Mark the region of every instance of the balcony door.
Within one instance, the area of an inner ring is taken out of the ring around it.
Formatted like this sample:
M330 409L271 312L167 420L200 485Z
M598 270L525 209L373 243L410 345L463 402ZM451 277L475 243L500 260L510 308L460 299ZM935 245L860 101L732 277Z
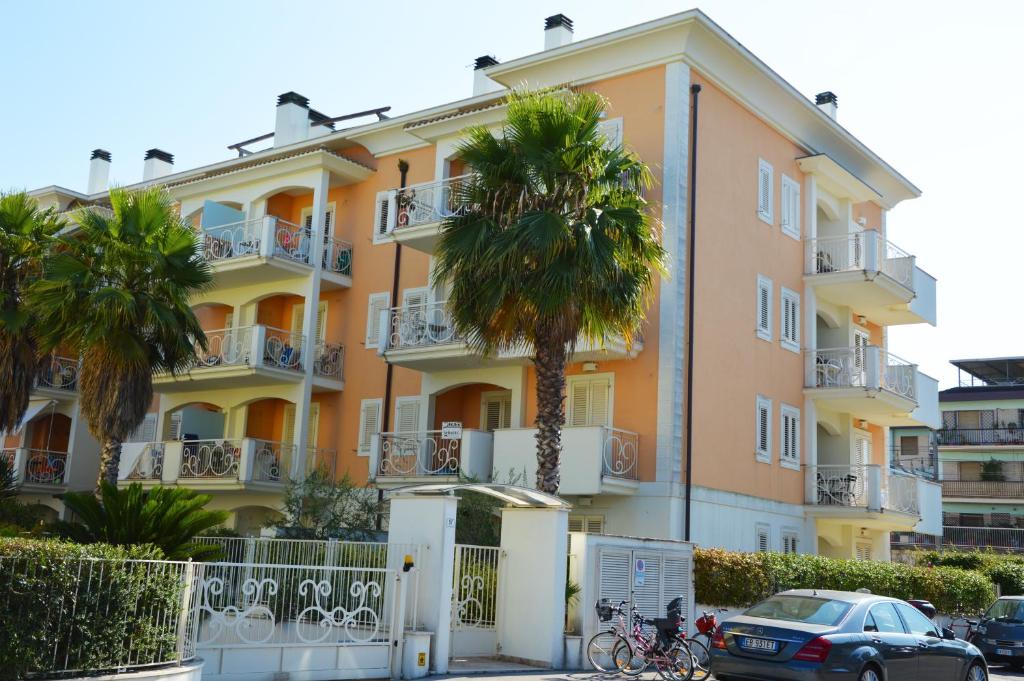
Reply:
M613 390L612 374L591 376L583 375L569 377L567 382L568 404L567 425L571 427L604 426L611 426L611 421Z
M870 335L867 331L860 329L854 329L853 335L854 347L854 373L852 377L852 386L866 386L866 369L868 348L870 345Z
M493 391L481 393L481 421L484 430L492 432L499 429L506 429L511 427L511 391Z

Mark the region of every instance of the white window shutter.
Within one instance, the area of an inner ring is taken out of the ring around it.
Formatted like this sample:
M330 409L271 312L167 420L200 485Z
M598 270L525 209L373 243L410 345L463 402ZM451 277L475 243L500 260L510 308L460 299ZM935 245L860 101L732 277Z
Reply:
M332 232L333 224L333 211L328 209L325 213L324 222L324 233L325 237L329 236Z
M422 288L417 288L413 289L407 289L403 291L403 300L402 305L404 309L416 308L422 310L427 302L429 293L428 289Z
M772 336L772 316L771 312L772 302L772 283L771 279L759 275L757 281L757 298L756 305L757 309L756 330L758 337L770 341Z
M574 517L570 516L568 520L568 532L584 532L584 519L580 517Z
M420 417L420 398L408 399L401 399L400 397L396 406L395 421L395 431L404 433L415 432L419 431Z
M768 527L762 526L757 526L757 552L766 552L770 551L770 531Z
M359 452L369 452L371 440L372 435L379 432L380 417L380 413L382 401L379 399L368 399L361 402L359 433Z
M678 555L666 554L663 563L663 607L667 605L673 598L682 597L683 609L679 616L686 622L692 622L689 610L690 596L690 590L692 582L689 559Z
M303 225L307 230L311 230L313 225L312 213L310 213L305 215L303 222Z
M604 518L597 516L590 516L585 519L585 532L593 534L603 534Z
M588 425L593 426L605 426L609 425L610 419L609 409L610 395L610 381L607 378L596 380L590 382L590 413L588 421Z
M755 450L758 458L762 460L770 460L771 452L771 401L764 397L758 396L756 400L756 406L755 423L756 431Z
M295 445L295 430L296 408L294 404L288 404L284 406L283 414L282 435L281 440L284 444Z
M871 544L865 543L858 543L856 547L856 559L862 561L868 561L872 560L872 548Z
M127 440L129 442L152 442L156 440L156 429L157 413L150 413L145 416L143 420Z
M300 334L303 332L304 324L304 303L299 303L292 306L291 332L294 334Z
M771 165L762 159L760 159L758 169L758 203L757 214L760 219L771 224L773 221L773 169Z
M781 186L781 227L783 232L799 241L801 235L800 214L800 184L783 174Z
M599 588L598 599L604 598L616 604L623 600L629 601L631 597L630 590L632 579L631 551L615 550L602 547L599 554Z
M579 427L587 425L587 417L589 410L590 395L589 386L586 382L582 381L571 382L570 391L570 408L569 425L575 427Z
M380 322L381 314L389 308L390 300L390 294L385 292L383 293L374 293L369 295L368 313L366 333L366 347L376 347L380 341Z
M316 333L315 344L319 345L324 341L326 333L326 327L328 304L326 301L321 301L318 306L318 312Z
M382 237L390 233L394 228L396 191L391 190L377 192L375 206L374 229L374 239L378 241Z
M484 428L488 431L509 428L511 419L511 393L496 393L496 394L485 395L483 404L484 418Z
M182 436L181 430L182 418L182 412L178 411L171 414L169 425L169 439L174 440L180 440Z

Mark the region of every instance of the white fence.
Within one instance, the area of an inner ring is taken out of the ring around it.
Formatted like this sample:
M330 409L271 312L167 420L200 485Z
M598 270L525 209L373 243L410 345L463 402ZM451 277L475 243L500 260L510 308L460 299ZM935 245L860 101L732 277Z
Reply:
M913 290L913 275L915 264L915 258L882 237L876 230L865 230L844 235L806 239L806 245L811 274L825 274L837 272L868 271L880 271L905 287Z

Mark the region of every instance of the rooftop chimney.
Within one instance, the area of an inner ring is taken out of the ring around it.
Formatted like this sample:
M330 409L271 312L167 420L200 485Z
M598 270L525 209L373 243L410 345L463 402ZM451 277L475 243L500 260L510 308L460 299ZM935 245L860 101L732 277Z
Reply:
M495 91L500 90L502 86L487 77L483 70L499 63L493 55L486 55L475 58L474 71L473 96Z
M826 91L816 95L816 105L831 118L835 120L837 116L838 99L836 94L830 91Z
M555 15L547 17L545 21L544 39L545 39L544 49L547 50L566 45L572 42L573 30L573 21L563 14L560 13Z
M279 95L277 102L275 131L273 143L275 147L282 146L305 140L310 136L310 114L308 98L292 91Z
M144 158L144 166L143 181L147 181L159 178L170 174L173 170L173 155L165 151L155 148L147 151Z
M309 138L319 137L334 132L335 124L331 121L329 117L322 113L313 109L309 109L308 115L309 123Z
M110 152L102 149L96 149L91 152L87 189L87 194L94 194L106 191L108 189L109 175L111 163L111 156Z

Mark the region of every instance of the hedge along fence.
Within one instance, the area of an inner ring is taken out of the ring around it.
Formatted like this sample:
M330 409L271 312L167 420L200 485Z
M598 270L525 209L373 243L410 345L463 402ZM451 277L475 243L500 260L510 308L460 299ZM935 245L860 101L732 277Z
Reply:
M875 594L904 599L919 598L931 601L940 612L951 614L973 612L986 608L994 598L993 585L989 578L980 572L948 567L914 567L898 563L833 559L812 555L771 553L737 553L716 549L695 549L694 565L696 601L700 603L725 607L746 607L780 591L797 588L811 588L850 591L865 588Z
M160 551L152 547L119 548L101 544L83 546L55 540L0 539L0 679L92 673L181 661L192 652L179 649L179 626L187 564L162 561Z
M949 550L945 551L926 551L916 552L913 556L914 564L941 567L956 567L973 570L983 573L999 588L1002 595L1024 595L1024 557L997 553L988 551L964 551Z

